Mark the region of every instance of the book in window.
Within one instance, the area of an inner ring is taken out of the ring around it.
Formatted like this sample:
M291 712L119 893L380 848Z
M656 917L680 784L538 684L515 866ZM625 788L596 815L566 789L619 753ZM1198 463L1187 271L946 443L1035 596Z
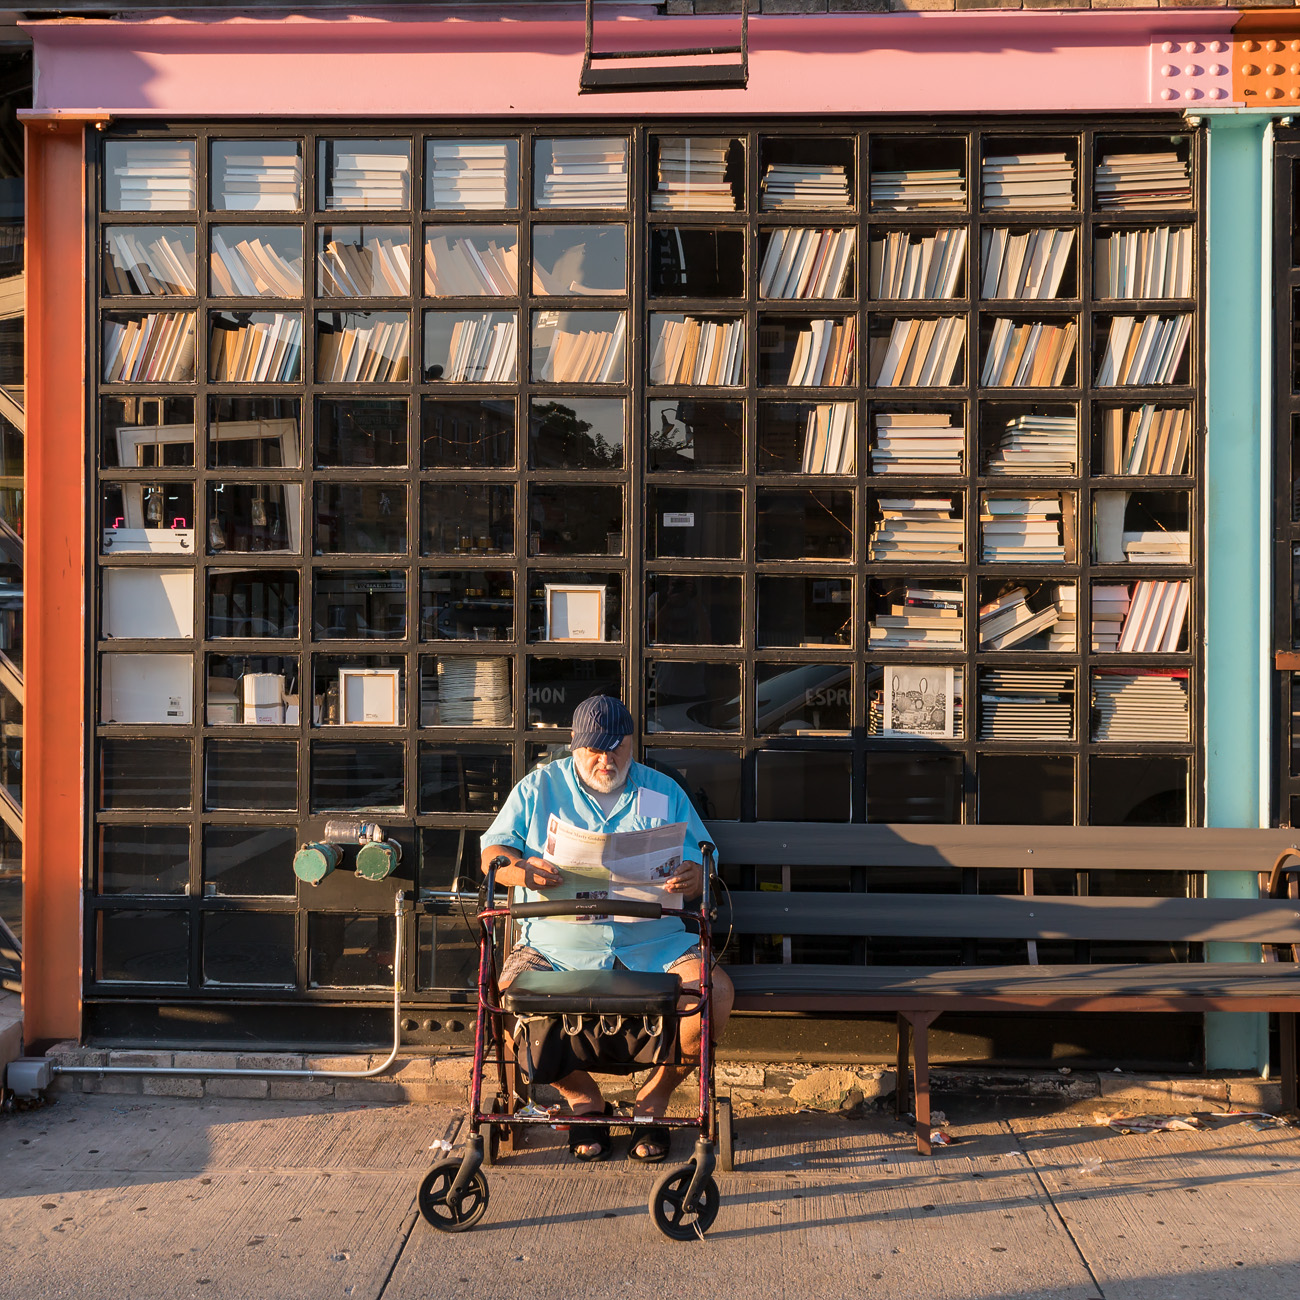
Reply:
M980 251L980 298L985 299L1045 300L1077 297L1077 232L1071 228L1041 228L1021 229L994 227L982 229Z
M196 146L193 140L110 140L105 143L105 210L118 212L191 211L196 207Z
M411 293L411 252L409 231L405 227L378 225L327 225L317 227L317 291L323 297L402 297Z
M540 382L561 383L622 383L626 377L626 313L621 311L546 311L532 312L531 363L532 377Z
M877 317L871 324L869 360L870 383L876 387L919 387L948 386L962 381L967 321L963 317L942 317L899 319L890 320Z
M870 455L871 473L879 475L893 474L912 475L960 475L963 471L966 435L964 407L909 408L876 406L871 417L872 435Z
M109 383L172 383L192 381L195 373L196 319L192 312L114 313L103 317L103 380Z
M209 319L208 378L214 382L264 383L296 381L300 376L302 349L302 317L300 313L264 312L212 312Z
M516 139L467 138L431 138L426 145L426 207L431 210L470 211L489 210L510 210L518 207L519 144Z
M735 211L743 208L744 170L744 144L742 140L724 136L654 136L650 141L651 211L704 212Z
M300 211L303 205L303 169L300 143L295 140L216 140L211 145L210 207L219 211Z
M869 621L868 626L868 644L871 651L887 649L962 650L965 642L965 600L963 582L950 579L918 578L914 579L872 579L868 584Z
M800 387L837 387L852 383L856 375L856 317L805 319L764 317L760 322L759 381L763 385Z
M213 296L248 298L301 298L303 293L303 237L301 229L295 226L212 226L210 230L210 291Z
M735 386L742 382L744 355L745 325L740 318L705 318L681 314L659 312L651 314L649 381L652 385L712 386Z
M320 208L325 211L368 209L375 210L402 210L411 207L411 147L409 141L402 139L329 139L319 141L317 165Z
M105 229L102 264L104 293L117 296L193 296L196 291L195 268L195 230L188 226L110 226Z
M953 211L965 209L967 205L966 165L967 145L964 137L907 136L903 137L877 136L871 140L870 204L873 211Z
M428 226L425 232L424 292L429 297L512 297L518 294L518 232L514 226Z
M759 295L768 299L820 299L852 296L854 253L857 231L851 228L825 229L798 227L777 227L765 233L760 242Z
M393 383L405 381L409 376L410 352L410 320L405 312L324 312L317 315L316 346L316 377L318 382L353 383Z
M511 383L516 379L518 358L518 318L515 312L480 312L428 311L424 319L424 377L426 381L485 383Z
M613 209L626 207L628 200L628 142L624 136L539 138L534 145L534 207L538 209Z

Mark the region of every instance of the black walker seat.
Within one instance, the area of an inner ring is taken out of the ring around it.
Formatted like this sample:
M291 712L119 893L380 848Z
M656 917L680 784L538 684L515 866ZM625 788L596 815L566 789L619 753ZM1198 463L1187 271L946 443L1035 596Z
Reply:
M523 971L501 995L502 1010L514 1015L616 1014L626 1016L670 1016L675 1013L680 986L677 976L668 973L621 970L580 970L576 971Z

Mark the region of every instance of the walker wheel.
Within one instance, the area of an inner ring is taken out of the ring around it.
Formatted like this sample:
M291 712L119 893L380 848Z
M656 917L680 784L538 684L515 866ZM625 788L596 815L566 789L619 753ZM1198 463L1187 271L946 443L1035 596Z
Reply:
M476 1170L473 1177L461 1196L459 1206L454 1209L447 1203L446 1195L460 1168L461 1160L449 1159L436 1164L421 1183L418 1194L419 1210L425 1221L438 1231L451 1233L465 1231L474 1226L485 1214L489 1200L488 1182L480 1170Z
M484 1137L484 1165L490 1167L497 1165L501 1159L502 1127L495 1124L484 1124L481 1130ZM490 1114L503 1115L508 1113L506 1102L499 1093L493 1101Z
M656 1227L665 1235L674 1240L689 1241L699 1239L712 1225L718 1213L720 1198L718 1187L712 1176L705 1178L695 1210L690 1212L684 1210L683 1201L695 1171L694 1160L684 1165L667 1171L657 1181L650 1196L648 1208Z
M731 1098L727 1096L718 1096L715 1102L715 1124L718 1153L718 1167L724 1172L734 1172L734 1134Z

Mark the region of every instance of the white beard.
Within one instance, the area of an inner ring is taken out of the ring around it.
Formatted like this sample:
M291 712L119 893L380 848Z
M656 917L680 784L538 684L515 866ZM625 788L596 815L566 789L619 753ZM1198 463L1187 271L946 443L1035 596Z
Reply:
M621 788L626 781L627 769L623 769L607 775L601 775L594 772L587 776L582 777L583 781L594 790L603 794L611 794Z

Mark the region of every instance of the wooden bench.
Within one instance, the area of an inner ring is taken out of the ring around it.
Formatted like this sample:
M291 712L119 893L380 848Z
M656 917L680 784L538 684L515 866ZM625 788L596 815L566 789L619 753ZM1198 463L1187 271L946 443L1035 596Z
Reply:
M1194 829L711 823L723 864L790 868L790 890L736 890L718 919L722 934L833 936L927 940L1018 940L1026 944L1024 964L935 966L770 964L728 966L740 1010L804 1013L893 1013L897 1020L897 1107L901 1115L911 1092L907 1070L910 1054L918 1151L931 1153L928 1027L945 1011L1164 1012L1280 1012L1284 1109L1297 1108L1297 1013L1300 1009L1300 857L1294 830L1241 831ZM1035 871L1172 871L1191 873L1258 872L1263 882L1255 898L1034 895ZM1039 965L1036 945L1053 940L1260 944L1259 960ZM799 872L812 867L886 868L952 874L952 892L796 892ZM977 869L1019 870L1023 893L996 895L973 892Z

